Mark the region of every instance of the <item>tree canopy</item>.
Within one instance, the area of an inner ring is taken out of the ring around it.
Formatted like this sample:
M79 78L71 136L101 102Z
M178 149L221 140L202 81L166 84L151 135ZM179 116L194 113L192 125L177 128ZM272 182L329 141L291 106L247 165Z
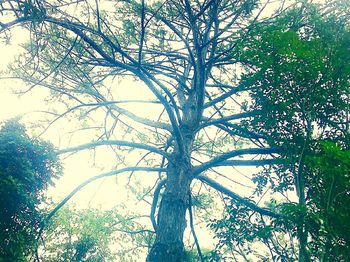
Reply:
M51 144L40 140L31 138L27 135L24 127L15 121L8 121L0 128L0 192L2 199L0 206L1 213L0 222L1 234L0 257L0 261L27 261L34 253L35 243L40 222L43 217L37 206L44 201L43 193L46 188L53 183L53 179L58 178L61 172L60 166L57 157Z
M142 247L150 245L151 235L149 231L144 228L144 226L134 220L141 217L131 213L125 216L120 216L121 210L126 209L126 204L110 210L102 211L99 209L90 208L81 210L73 206L65 207L58 212L48 227L43 236L45 240L45 248L42 254L42 261L127 261L138 261L142 252Z

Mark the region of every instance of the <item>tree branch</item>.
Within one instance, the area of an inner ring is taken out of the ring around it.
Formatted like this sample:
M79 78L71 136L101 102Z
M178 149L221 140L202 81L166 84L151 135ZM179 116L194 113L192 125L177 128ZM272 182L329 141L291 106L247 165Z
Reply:
M199 257L201 262L204 262L204 258L202 253L201 250L197 236L195 232L195 230L193 220L192 203L192 196L190 191L189 193L189 208L188 206L189 214L190 226L191 230L196 246Z
M33 18L32 16L29 16L25 17L21 17L17 19L16 19L13 21L6 23L0 23L0 33L1 33L6 30L11 28L12 27L16 25L25 23L30 22L34 19Z
M130 142L121 140L106 140L104 141L98 141L80 145L78 146L68 148L59 150L55 153L59 154L63 154L71 152L74 152L82 150L94 148L100 146L108 145L109 146L113 145L120 146L130 147L134 148L143 149L163 156L168 159L170 157L168 153L155 147L139 143Z
M152 203L151 208L150 217L152 224L153 227L155 232L157 231L157 223L155 219L155 213L157 205L160 192L160 191L164 186L166 183L166 179L162 180L157 184L157 185L154 191L154 194Z
M240 166L253 166L257 167L260 166L277 164L282 163L286 160L278 158L274 158L272 159L268 159L250 160L228 160L221 162L212 165L212 167L229 166L235 166L233 167Z
M216 104L237 93L241 91L244 91L244 88L240 87L241 86L235 87L233 90L232 86L228 86L230 85L226 86L229 87L231 90L219 96L204 104L204 108L207 108ZM224 84L223 86L225 86Z
M233 114L235 115L225 116L217 119L213 119L203 118L202 121L206 121L199 126L199 129L205 128L206 127L212 125L222 124L228 121L237 120L237 119L246 118L254 116L258 114L258 112L242 112L244 113Z
M252 210L259 213L259 214L271 217L278 218L282 216L283 215L274 212L268 209L262 208L256 205L256 204L249 200L242 197L225 187L213 180L205 176L201 175L200 175L195 178L197 179L208 185L218 191L226 195L240 203L248 207Z
M141 0L141 28L140 41L139 45L138 60L139 68L141 67L142 57L142 52L144 39L145 33L145 4L144 0Z
M265 154L269 155L272 154L277 153L281 150L273 148L248 148L246 149L241 149L235 150L222 154L199 166L195 168L194 173L195 176L210 168L217 166L218 166L227 159L239 156L251 154Z
M97 23L97 27L99 32L101 32L101 24L100 17L99 4L99 0L95 0L96 7Z

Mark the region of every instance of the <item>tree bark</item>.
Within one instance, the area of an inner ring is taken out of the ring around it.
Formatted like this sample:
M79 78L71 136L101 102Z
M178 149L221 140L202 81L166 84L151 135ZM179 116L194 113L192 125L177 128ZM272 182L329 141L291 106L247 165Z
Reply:
M189 199L190 185L193 179L193 168L191 164L191 155L193 148L193 143L195 135L195 131L199 125L199 120L195 118L199 115L195 109L196 100L193 95L185 101L183 121L179 128L180 134L182 141L181 146L176 142L174 148L174 152L170 155L166 175L166 185L159 207L155 241L147 257L147 262L181 262L185 260L185 252L183 240L184 231L187 225L186 216L186 212L189 205Z
M156 239L148 255L147 260L149 262L159 262L163 261L172 262L179 262L184 261L185 257L183 238L184 231L186 227L186 213L188 206L188 193L190 189L190 185L191 181L190 177L190 166L187 161L183 162L183 159L179 158L174 163L170 163L168 167L167 176L166 187L160 203L156 233Z

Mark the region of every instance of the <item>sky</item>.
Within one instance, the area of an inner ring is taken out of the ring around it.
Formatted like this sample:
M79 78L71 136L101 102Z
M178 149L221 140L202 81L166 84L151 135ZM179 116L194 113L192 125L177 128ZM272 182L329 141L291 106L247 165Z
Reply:
M12 93L23 87L23 83L10 79L0 79L0 121L18 116L22 117L22 124L39 122L44 115L38 112L44 110L49 106L45 100L47 92L40 88L35 88L26 94L20 96ZM56 182L56 186L50 189L48 194L56 202L61 200L77 186L85 180L95 175L110 171L112 167L110 164L95 166L92 165L93 155L87 151L82 151L71 156L62 158L64 166L64 174L62 178ZM116 183L116 178L114 177L99 180L89 185L75 195L71 201L80 207L87 207L91 206L109 208L119 203L130 201L125 191L125 185L128 181L128 177L122 174L118 179L119 187ZM53 143L56 147L61 149L68 145L71 146L86 142L90 142L89 137L79 134L74 137L72 144L68 143L69 137L61 135L68 131L66 127L74 123L63 120L64 121L58 121L41 137ZM6 70L8 65L21 51L20 45L26 41L26 33L14 30L10 45L0 42L0 58L1 56L0 70ZM145 93L140 93L135 85L131 81L119 84L127 86L127 91L124 91L122 95L124 99L142 99L151 98ZM134 110L146 116L152 115L152 108L146 107L141 104L127 109ZM140 173L135 176L136 180L141 179L143 183L151 187L155 177L155 174L147 174L151 179L145 179L145 174ZM99 157L104 159L106 163L114 163L113 156L105 154L101 149ZM240 176L241 183L250 183L244 176ZM227 174L238 171L226 167ZM150 207L146 205L145 211ZM248 174L250 170L245 170Z
M47 93L39 88L33 90L29 93L24 95L19 95L14 93L24 85L20 82L16 81L12 79L0 78L0 122L16 117L21 116L21 123L40 121L42 114L38 112L47 108L47 104L45 100ZM56 183L55 187L49 189L48 195L56 202L60 201L78 185L90 177L104 172L109 171L102 167L94 167L89 163L91 159L91 154L87 151L83 151L67 158L62 158L64 167L64 174ZM117 186L115 177L98 180L89 185L70 200L78 207L83 208L89 207L104 208L110 208L126 200L126 195L123 191L123 187ZM14 32L10 45L0 42L0 55L1 59L0 66L0 71L7 69L8 64L16 58L21 51L20 44L26 40L20 32ZM64 123L57 122L45 135L44 139L48 140L57 147L60 147L61 132L64 132Z

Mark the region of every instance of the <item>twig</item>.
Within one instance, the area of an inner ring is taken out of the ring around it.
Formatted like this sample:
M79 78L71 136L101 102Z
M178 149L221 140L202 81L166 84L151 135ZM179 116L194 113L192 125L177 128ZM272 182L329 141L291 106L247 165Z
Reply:
M191 230L196 246L199 257L201 262L204 262L204 258L202 253L201 250L197 236L195 232L193 220L192 203L192 199L191 192L189 192L189 208L188 206L189 214L190 226Z

